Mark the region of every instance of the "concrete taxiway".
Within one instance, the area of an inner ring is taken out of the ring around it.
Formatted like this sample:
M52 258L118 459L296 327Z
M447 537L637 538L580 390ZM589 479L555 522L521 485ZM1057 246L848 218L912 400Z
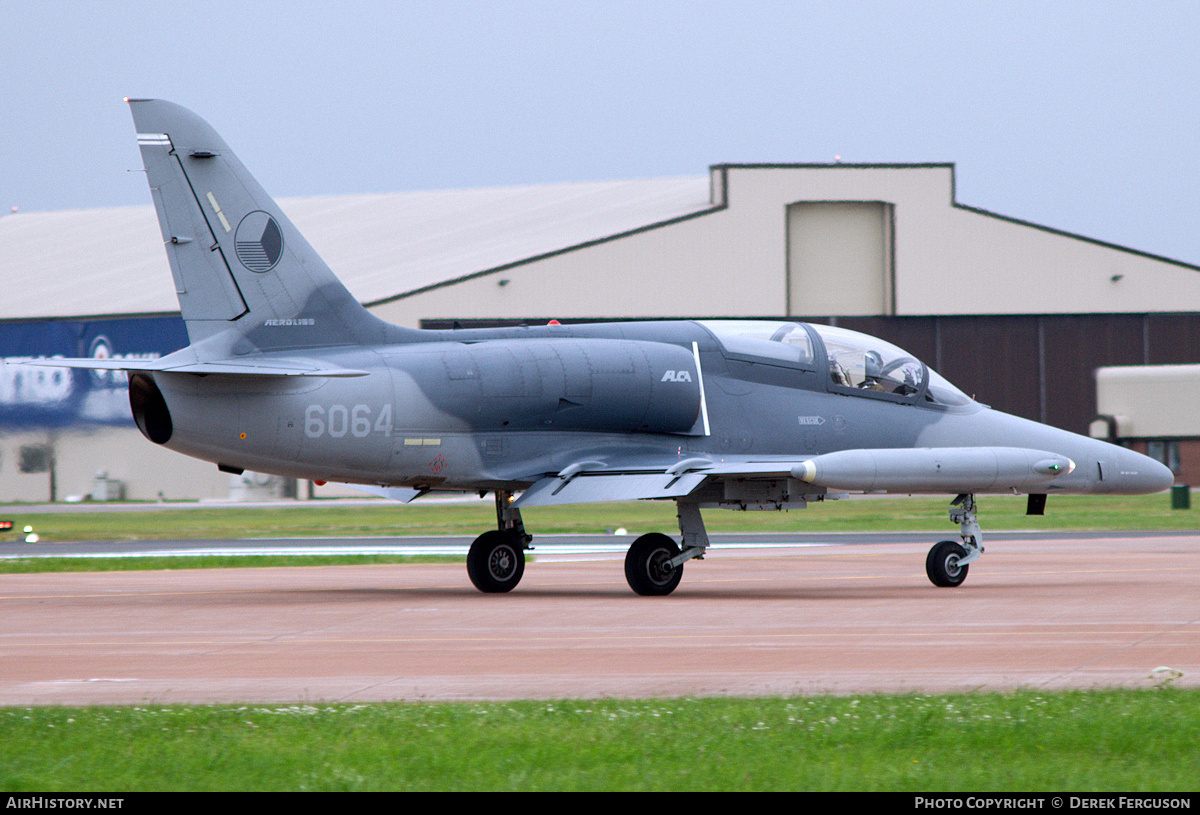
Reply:
M791 547L772 540L722 540L704 561L688 563L680 589L667 598L635 597L623 581L623 541L600 537L557 548L547 540L513 594L484 596L470 586L461 563L437 564L3 575L0 579L0 705L431 700L1047 689L1200 684L1200 570L1196 535L1009 535L990 535L987 553L959 589L935 589L923 574L929 535L886 537L876 544L836 536Z

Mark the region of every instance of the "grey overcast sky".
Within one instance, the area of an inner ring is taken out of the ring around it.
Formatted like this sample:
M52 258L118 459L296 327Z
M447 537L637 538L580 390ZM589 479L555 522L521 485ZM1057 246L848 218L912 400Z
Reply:
M35 211L147 204L149 198L124 97L161 97L191 108L214 125L269 191L278 197L696 175L723 162L955 162L959 203L1200 265L1200 231L1194 225L1200 200L1200 4L1194 0L982 2L554 1L469 2L142 0L0 0L0 211Z

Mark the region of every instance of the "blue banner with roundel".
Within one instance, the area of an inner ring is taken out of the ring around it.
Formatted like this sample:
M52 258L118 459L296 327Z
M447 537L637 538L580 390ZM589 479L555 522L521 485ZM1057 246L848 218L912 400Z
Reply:
M37 367L15 363L41 358L68 357L155 359L186 346L188 341L185 325L179 316L74 321L56 320L0 323L0 428L7 429L74 426L92 424L133 426L127 392L127 375L121 371Z

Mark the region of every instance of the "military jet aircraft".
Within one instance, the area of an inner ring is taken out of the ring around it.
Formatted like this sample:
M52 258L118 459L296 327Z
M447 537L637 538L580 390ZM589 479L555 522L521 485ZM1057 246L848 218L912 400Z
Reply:
M708 547L701 508L790 509L859 492L938 493L955 496L949 511L962 539L938 542L926 557L927 576L937 586L958 586L983 551L975 493L1028 493L1030 512L1040 513L1048 493L1151 493L1169 488L1173 474L1160 463L1128 450L989 409L975 402L913 356L885 341L840 328L785 321L709 320L446 330L411 330L382 322L355 300L208 123L186 109L162 100L130 99L137 136L190 344L159 360L55 359L63 367L127 369L132 416L148 440L238 474L245 469L323 482L348 482L406 502L431 490L494 493L497 525L474 540L466 562L469 578L482 592L508 592L520 582L532 538L522 523L522 508L554 504L651 499L675 501L681 540L653 532L635 539L624 562L627 582L640 595L668 595L679 585L685 562L703 557Z

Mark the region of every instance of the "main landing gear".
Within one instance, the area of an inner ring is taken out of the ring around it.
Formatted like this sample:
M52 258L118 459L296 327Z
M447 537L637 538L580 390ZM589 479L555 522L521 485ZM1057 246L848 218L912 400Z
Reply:
M698 504L680 501L676 504L682 547L665 534L657 533L642 535L633 542L625 558L625 573L628 584L635 593L645 596L662 596L670 594L681 582L684 562L702 557L709 544ZM497 529L483 533L472 543L467 556L467 574L475 587L484 593L505 593L516 587L523 575L526 551L532 539L526 532L518 509L511 508L512 493L502 490L496 492Z
M524 553L532 539L525 531L520 515L520 510L511 508L512 496L509 491L498 490L495 495L498 528L484 533L472 543L467 556L467 569L469 578L476 588L485 593L505 593L515 588L523 575L525 560Z
M643 596L665 596L674 591L682 577L684 563L691 559L702 559L709 542L697 503L678 501L677 514L681 535L682 548L669 537L660 533L650 533L637 538L628 550L625 561L625 575L630 588L636 593Z
M671 594L681 582L684 564L690 559L702 559L709 544L698 503L677 501L677 515L681 536L680 544L662 533L649 533L636 538L626 554L624 566L627 583L636 594L644 596L663 596ZM526 533L519 510L512 508L512 493L500 489L496 494L497 529L483 533L472 544L467 555L467 568L470 581L481 591L487 593L505 593L516 587L523 576L526 552L533 538ZM961 543L950 540L938 542L929 550L926 560L926 572L931 582L938 587L954 587L962 584L967 576L969 565L983 555L982 532L977 519L977 508L973 494L961 494L951 503L949 518L960 525Z
M962 543L954 541L943 541L936 544L929 551L926 561L927 576L936 587L956 587L964 581L968 572L968 564L978 559L983 554L982 533L977 520L977 512L974 496L970 494L961 494L952 502L949 512L950 520L960 524Z

